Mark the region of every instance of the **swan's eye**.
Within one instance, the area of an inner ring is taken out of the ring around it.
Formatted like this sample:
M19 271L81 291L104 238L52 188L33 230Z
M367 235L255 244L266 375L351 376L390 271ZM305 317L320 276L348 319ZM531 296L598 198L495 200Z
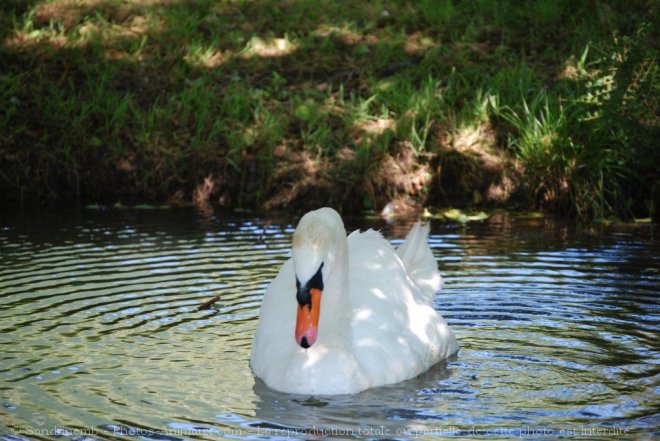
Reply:
M314 276L311 278L307 285L308 285L308 289L312 289L313 288L318 289L322 291L324 286L323 281L322 270L324 263L322 262Z
M310 279L305 285L301 284L296 276L296 289L297 293L296 296L298 303L302 306L306 305L311 306L311 298L310 291L314 289L322 291L324 286L322 272L323 264L322 262L316 273Z

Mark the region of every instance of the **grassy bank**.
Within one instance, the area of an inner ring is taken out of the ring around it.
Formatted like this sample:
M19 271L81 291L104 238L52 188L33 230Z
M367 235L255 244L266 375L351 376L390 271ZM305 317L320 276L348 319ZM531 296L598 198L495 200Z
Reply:
M357 2L330 1L28 0L8 0L0 6L0 190L6 201L40 202L47 201L122 202L169 199L271 209L332 204L348 210L381 209L392 200L404 207L426 205L516 205L558 211L585 217L649 215L660 197L660 140L658 42L658 11L653 2L444 0Z

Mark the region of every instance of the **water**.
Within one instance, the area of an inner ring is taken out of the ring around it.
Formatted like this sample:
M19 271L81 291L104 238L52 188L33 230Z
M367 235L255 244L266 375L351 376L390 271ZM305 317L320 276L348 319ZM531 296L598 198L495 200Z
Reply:
M182 210L119 210L6 217L0 225L0 439L56 439L86 441L91 439L154 440L206 439L261 440L338 438L347 439L489 439L506 438L553 439L563 435L585 439L651 439L660 435L660 358L659 327L660 247L658 226L610 227L594 235L560 222L498 216L477 224L433 224L431 244L447 283L435 303L455 331L461 348L458 355L416 379L350 396L328 397L297 396L272 392L253 377L247 364L261 296L287 256L295 219L233 217ZM348 229L371 226L379 228L395 243L399 244L408 227L356 219L348 221ZM213 309L198 311L198 306L218 294L221 299Z

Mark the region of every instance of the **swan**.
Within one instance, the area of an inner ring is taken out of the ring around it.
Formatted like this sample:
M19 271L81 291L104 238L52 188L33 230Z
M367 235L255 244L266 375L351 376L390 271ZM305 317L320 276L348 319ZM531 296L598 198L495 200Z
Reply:
M280 392L317 395L352 394L374 387L399 382L416 376L458 351L457 341L447 323L433 307L434 294L441 286L442 280L427 241L429 226L417 222L402 245L396 251L377 231L354 232L347 237L341 216L333 208L322 208L306 214L301 218L292 238L292 257L285 262L263 297L258 324L253 341L250 362L254 374L270 388Z

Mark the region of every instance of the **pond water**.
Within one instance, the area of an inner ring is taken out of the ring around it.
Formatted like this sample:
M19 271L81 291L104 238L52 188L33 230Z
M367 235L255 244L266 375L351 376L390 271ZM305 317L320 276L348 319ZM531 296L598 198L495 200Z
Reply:
M144 440L221 439L246 440L317 439L492 439L501 438L554 439L561 436L589 439L651 439L660 435L660 308L660 230L657 226L611 227L588 234L578 227L547 219L522 219L499 214L484 222L465 224L432 223L431 245L445 279L445 288L437 295L436 307L454 329L461 349L457 356L413 380L352 395L331 397L298 396L272 392L251 375L248 359L262 294L288 255L295 218L259 218L183 210L88 210L69 214L5 215L0 226L0 439ZM348 219L347 229L375 227L394 243L400 243L409 227L376 220ZM212 309L198 310L199 305L217 295L221 298Z

